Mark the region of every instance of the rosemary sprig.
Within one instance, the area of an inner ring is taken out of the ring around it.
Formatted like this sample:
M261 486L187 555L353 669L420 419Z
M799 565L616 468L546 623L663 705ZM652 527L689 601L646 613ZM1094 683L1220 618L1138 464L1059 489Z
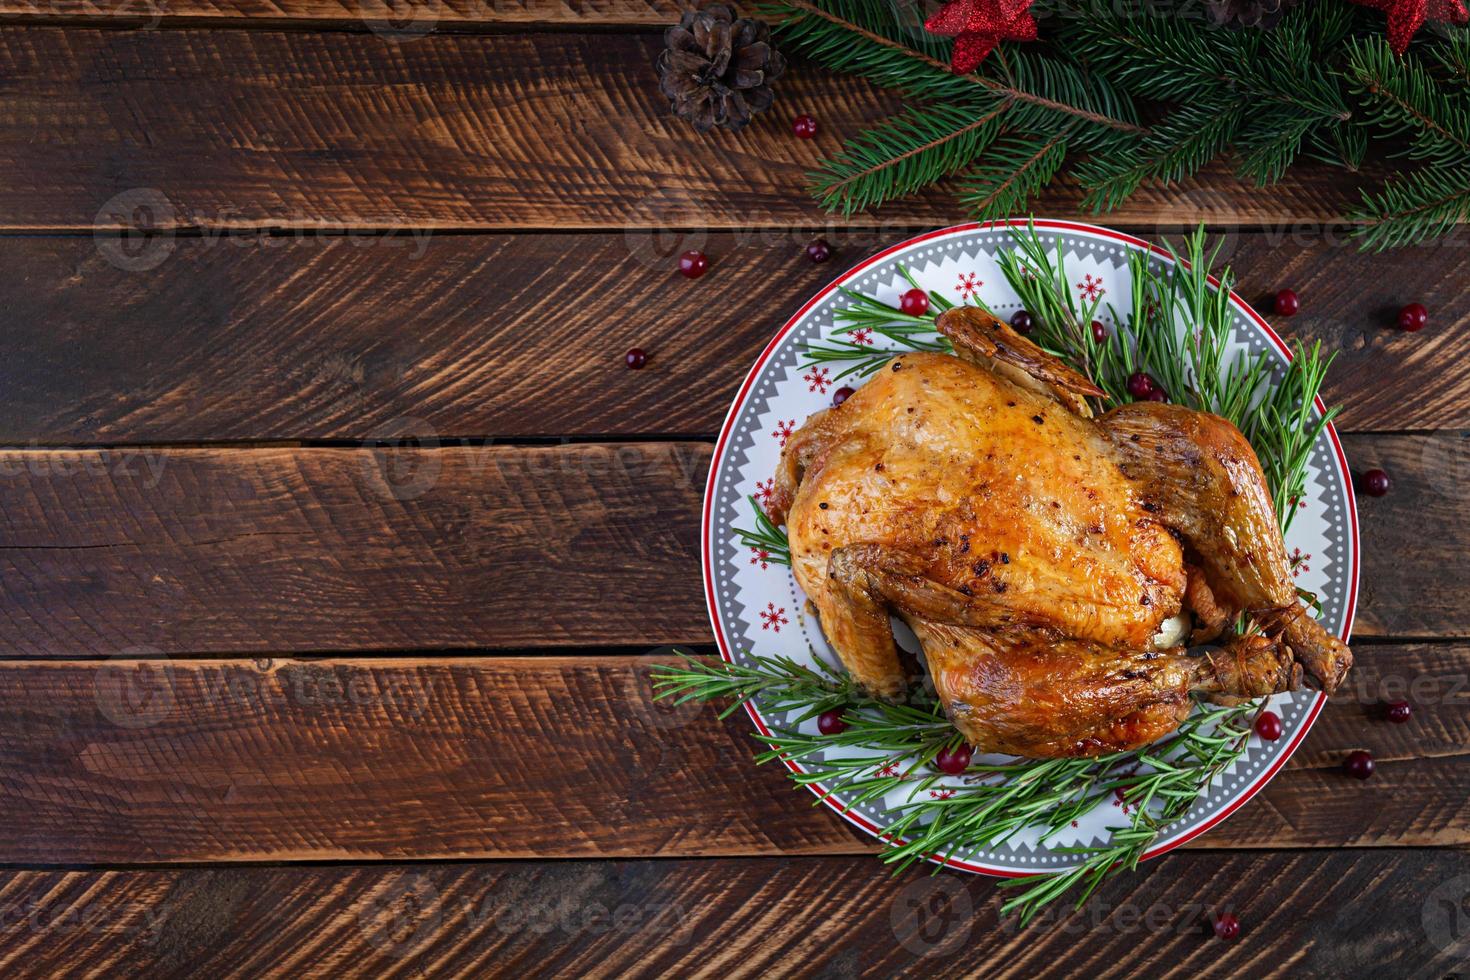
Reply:
M754 530L734 528L735 533L739 536L741 546L755 550L761 559L771 563L790 566L791 560L788 537L783 530L771 522L753 496L746 497L752 508L755 526Z
M835 340L826 345L812 345L807 348L805 366L838 362L853 362L833 379L840 380L851 375L866 377L874 373L897 354L912 351L951 353L953 348L948 339L937 334L934 325L935 317L956 305L936 291L929 290L930 312L920 316L907 315L897 308L841 286L840 291L853 300L852 305L837 311L834 317L839 326L835 334L854 339ZM908 268L900 265L900 274L915 288L920 288ZM872 339L875 334L897 345L893 347L877 347Z
M1024 888L1002 906L1005 914L1017 913L1023 926L1044 906L1078 885L1084 886L1078 905L1108 876L1134 866L1165 826L1187 813L1203 787L1244 750L1250 727L1242 719L1260 709L1254 704L1196 710L1169 739L1141 750L1083 759L1020 760L1001 764L974 763L967 769L965 786L954 788L932 764L940 751L957 746L961 739L931 691L920 689L906 705L883 702L864 695L843 672L818 659L814 668L785 657L750 656L748 664L709 663L683 654L686 664L653 669L655 695L684 701L732 698L721 718L757 695L770 711L797 711L789 725L755 737L767 747L755 760L802 762L790 776L797 785L822 787L821 801L841 793L847 810L904 789L905 801L889 807L881 859L900 872L925 857L951 858L976 847L999 843L1030 827L1040 828L1042 843L1111 798L1130 807L1131 823L1111 829L1107 845L1057 848L1057 852L1087 855L1082 864L1065 872L1013 880L1001 886ZM847 729L833 736L802 732L799 723L831 710L842 710Z
M801 762L792 780L843 796L849 807L905 791L900 802L888 805L882 859L899 871L926 857L949 858L1035 828L1044 843L1112 797L1125 804L1132 818L1101 846L1055 848L1082 859L1069 871L1013 879L1000 886L1018 890L1002 907L1025 924L1049 903L1078 888L1079 907L1108 877L1135 866L1167 825L1185 815L1212 780L1246 749L1255 703L1196 710L1169 739L1139 750L1090 759L1034 760L972 765L958 788L932 765L939 752L961 741L932 690L918 690L904 705L877 701L863 694L844 672L819 660L811 667L787 658L750 657L742 665L686 660L685 665L655 668L656 696L688 700L732 699L722 716L755 697L772 712L792 712L787 726L757 737L765 747L756 760ZM1267 356L1230 352L1232 275L1228 267L1209 280L1219 248L1209 249L1203 227L1187 238L1166 269L1157 270L1147 252L1130 253L1131 311L1124 317L1109 305L1112 335L1099 343L1091 328L1102 297L1084 301L1075 292L1059 248L1049 252L1031 225L1014 233L1016 248L999 256L1003 274L1033 318L1033 341L1088 372L1106 393L1095 404L1100 411L1128 402L1127 380L1136 371L1148 371L1174 402L1227 417L1243 431L1260 458L1284 533L1304 489L1307 457L1336 410L1315 417L1315 401L1332 358L1299 345L1279 381ZM934 317L955 305L931 290L931 313L917 318L873 298L845 290L853 303L836 314L839 339L807 349L808 363L848 363L839 377L869 375L897 354L917 350L950 352L951 346L934 328ZM736 529L742 543L783 564L791 563L788 540L751 498L756 529ZM801 723L839 708L848 727L836 736L802 732ZM909 269L900 273L917 288Z
M1134 808L1129 826L1109 828L1111 837L1106 845L1056 848L1058 852L1086 856L1077 867L1055 874L1010 879L1000 882L998 887L1018 890L1002 906L1002 914L1017 914L1020 925L1025 926L1043 907L1078 886L1082 888L1073 907L1080 908L1101 883L1121 871L1132 870L1165 826L1185 815L1194 804L1201 790L1245 750L1251 727L1247 717L1262 710L1254 702L1236 706L1196 711L1167 742L1138 752L1138 761L1150 770L1133 776L1131 784L1121 791L1121 799ZM1157 799L1162 805L1156 810L1151 806Z
M680 651L684 665L658 665L650 671L656 699L673 698L673 704L680 705L692 700L706 701L731 697L731 703L721 711L719 718L726 717L755 696L762 695L766 706L775 712L800 707L804 712L799 721L842 706L863 704L871 699L862 694L848 674L818 660L815 669L785 656L767 657L750 654L750 665L705 661Z

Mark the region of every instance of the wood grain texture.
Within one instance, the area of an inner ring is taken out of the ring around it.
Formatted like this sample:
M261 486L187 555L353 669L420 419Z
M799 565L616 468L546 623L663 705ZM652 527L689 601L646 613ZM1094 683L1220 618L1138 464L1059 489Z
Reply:
M671 707L652 701L648 668L672 658L584 657L216 661L8 662L0 666L0 768L0 863L151 863L240 860L604 857L868 853L874 843L795 786L777 768L753 765L752 725L742 712L720 721L714 706ZM1329 704L1305 745L1257 799L1191 846L1293 848L1470 845L1465 756L1470 739L1470 647L1364 647L1354 685ZM1416 700L1416 715L1407 727L1381 721L1379 699L1403 690ZM1341 757L1355 747L1374 752L1378 774L1364 784L1341 773Z
M631 644L709 640L698 570L698 516L709 449L700 445L668 443L553 447L483 446L435 450L361 449L248 449L0 453L0 607L7 655L92 656L144 647L161 653Z
M574 26L584 29L627 27L656 27L676 22L681 14L678 0L359 0L146 0L2 0L0 15L22 23L63 19L70 23L85 22L173 26L181 24L274 25L319 29L327 27L366 28L389 35L399 31L407 40L437 30L462 30L479 26L532 28L541 25Z
M1470 552L1458 540L1459 530L1470 526L1470 431L1448 429L1430 434L1392 437L1347 436L1343 441L1351 467L1360 474L1371 468L1385 468L1394 482L1391 492L1381 499L1358 494L1363 569L1355 634L1405 637L1470 634Z
M369 866L94 872L9 872L0 877L0 901L6 909L35 910L35 921L6 919L10 940L0 958L8 974L55 975L83 960L100 972L157 977L247 976L279 971L299 976L368 977L511 975L758 977L775 975L890 976L912 972L1003 977L1062 976L1079 969L1096 977L1301 976L1441 977L1465 968L1470 937L1445 929L1470 869L1470 855L1455 850L1408 853L1179 854L1107 883L1080 912L1050 915L1023 931L999 916L999 892L993 880L957 874L893 878L873 861L857 858L766 860L568 862L480 865ZM1210 935L1208 921L1227 910L1243 923L1243 938L1227 945Z
M622 234L177 239L161 243L152 269L134 268L118 240L0 238L0 307L12 313L0 343L0 441L17 445L369 438L383 426L410 416L445 438L493 436L707 434L716 432L746 371L781 324L840 270L904 236L862 229L829 233L838 258L816 267L803 257L806 231L763 234L629 232ZM1466 252L1444 244L1369 257L1320 237L1267 232L1230 233L1225 246L1251 301L1289 282L1305 305L1301 316L1271 319L1285 335L1338 352L1326 398L1343 406L1343 430L1470 428L1470 294L1460 288L1470 268ZM1395 312L1411 295L1432 309L1430 327L1416 335L1391 329ZM694 282L674 274L674 255L699 246L714 258L713 272ZM651 356L639 373L622 369L622 352L637 345Z
M802 189L804 173L847 138L893 111L895 98L853 78L798 67L783 81L780 105L743 133L699 136L669 113L650 67L662 41L656 36L569 34L471 36L436 34L405 43L371 33L301 33L213 30L134 31L0 27L0 165L10 177L0 189L0 228L261 227L607 228L654 227L767 228L826 221ZM1264 190L1248 186L1217 165L1176 189L1143 191L1109 219L1116 225L1181 225L1204 219L1222 225L1328 220L1354 199L1354 180L1321 165L1301 164L1288 183ZM962 216L948 192L932 190L858 223L947 224ZM1081 196L1075 187L1059 186L1036 204L1036 214L1074 214ZM790 137L791 118L819 106L825 128L813 142Z
M414 428L384 430L374 448L0 450L0 655L43 657L106 656L137 648L176 655L709 642L710 632L701 587L698 527L709 445L677 442L545 447L482 445L401 449ZM1360 499L1362 572L1356 636L1470 636L1470 526L1464 522L1467 442L1458 431L1427 436L1351 436L1346 451L1356 470L1382 464L1398 481L1391 496Z

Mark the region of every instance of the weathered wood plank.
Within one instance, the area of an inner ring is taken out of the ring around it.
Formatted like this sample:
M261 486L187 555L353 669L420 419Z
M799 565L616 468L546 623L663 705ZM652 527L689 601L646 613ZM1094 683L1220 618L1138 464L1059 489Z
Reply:
M0 656L105 656L140 647L171 655L708 642L699 560L700 500L710 452L707 444L669 443L547 447L472 445L430 449L378 448L63 450L0 450ZM1385 465L1398 483L1388 498L1360 500L1363 569L1357 635L1470 636L1470 529L1463 517L1465 439L1448 432L1432 436L1352 436L1345 443L1355 468Z
M36 452L0 452L0 620L7 626L0 648L5 654L59 656L108 654L142 646L162 653L630 644L707 641L709 635L698 570L698 520L708 446L670 443L551 447L492 446L441 450L293 449Z
M1357 495L1361 533L1362 573L1355 634L1405 637L1470 635L1470 545L1458 539L1470 523L1470 432L1449 429L1431 434L1393 437L1349 436L1342 441L1351 466L1357 474L1378 466L1387 470L1394 482L1392 492L1381 499Z
M158 0L3 0L0 4L0 16L21 22L66 19L69 23L82 22L140 24L151 26L242 24L305 28L346 27L401 35L405 41L438 30L458 30L478 27L569 25L587 29L639 26L654 27L678 21L681 7L675 0L361 0L168 0L167 4Z
M134 31L0 27L0 166L9 177L0 189L0 228L256 227L621 228L629 225L760 228L826 220L802 189L804 172L865 126L892 113L896 99L860 80L798 67L782 83L780 107L743 133L699 136L669 113L651 67L661 39L650 34L432 35L405 44L373 33L212 30ZM1283 184L1262 191L1214 166L1178 189L1142 191L1110 219L1116 224L1181 224L1203 219L1224 225L1328 220L1353 199L1353 183L1331 168L1304 164ZM949 194L938 189L859 220L863 223L946 224L962 215ZM1080 198L1075 187L1058 187L1037 204L1036 213L1073 214ZM819 111L825 128L814 142L792 137L790 119L806 110Z
M1238 975L1443 976L1464 968L1470 942L1450 925L1470 873L1470 854L1443 850L1393 853L1179 854L1107 883L1079 913L1049 913L1023 932L999 915L1000 893L991 879L960 875L892 877L874 862L858 858L750 859L222 869L167 871L15 871L0 876L0 901L26 915L8 918L16 935L0 958L7 971L54 976L83 961L101 971L163 978L271 973L341 977L546 973L583 976L667 975L756 977L783 974L890 976L908 970L1003 977L1052 976L1060 963L1100 977ZM1208 923L1225 911L1242 921L1243 937L1232 944L1213 939Z
M750 723L742 712L720 722L712 705L670 709L650 699L649 658L588 657L221 661L8 662L0 665L0 779L0 863L89 863L248 860L590 857L867 853L874 843L790 783L779 769L754 766ZM1211 848L1460 845L1470 843L1465 746L1470 743L1470 647L1454 646L1364 647L1357 683L1330 705L1295 760L1252 803L1194 844ZM1401 727L1377 718L1379 698L1403 690L1417 701L1414 721ZM1375 752L1379 772L1365 784L1340 773L1344 752L1362 747Z
M0 346L7 381L0 389L0 442L56 444L367 438L388 424L410 416L442 437L666 434L707 435L716 431L747 368L784 320L840 270L905 235L856 229L827 233L839 252L829 265L813 266L802 255L806 232L585 235L210 238L163 241L139 270L115 240L0 238L0 307L11 312ZM1338 425L1346 430L1470 427L1470 294L1461 288L1470 263L1461 250L1439 245L1368 257L1328 241L1269 231L1233 234L1227 247L1243 282L1262 295L1289 283L1303 299L1303 314L1273 321L1289 335L1339 352L1326 397L1345 408ZM688 246L702 246L714 260L712 273L694 282L672 273L672 256ZM1413 297L1432 309L1431 325L1418 335L1391 329L1395 309ZM650 364L641 372L624 371L620 358L633 345L648 351Z

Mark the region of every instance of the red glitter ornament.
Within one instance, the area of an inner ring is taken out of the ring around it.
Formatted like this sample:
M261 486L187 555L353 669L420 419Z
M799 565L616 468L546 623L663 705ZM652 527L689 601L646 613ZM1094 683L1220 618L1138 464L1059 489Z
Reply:
M1361 5L1383 11L1387 14L1387 35L1390 46L1395 53L1401 55L1405 52L1413 36L1427 20L1448 22L1454 24L1465 24L1470 18L1463 0L1352 0Z
M1001 40L1030 41L1037 39L1037 23L1029 11L1032 0L949 0L940 10L925 22L925 28L932 33L956 38L951 57L951 71L957 74L966 74L978 67Z

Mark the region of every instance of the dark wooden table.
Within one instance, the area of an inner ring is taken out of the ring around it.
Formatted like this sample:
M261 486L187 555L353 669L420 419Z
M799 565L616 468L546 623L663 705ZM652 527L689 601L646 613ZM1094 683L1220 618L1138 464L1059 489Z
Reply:
M939 191L834 224L804 196L802 172L894 102L866 84L796 64L773 111L744 134L700 137L665 111L651 69L671 0L458 0L393 10L375 0L3 1L0 47L0 511L0 967L8 974L582 974L952 973L1449 975L1470 966L1470 682L1470 456L1468 236L1374 258L1357 253L1332 218L1356 193L1336 172L1304 170L1264 193L1213 170L1188 186L1144 192L1106 223L1152 237L1203 220L1224 235L1252 299L1289 284L1304 304L1282 331L1342 352L1329 384L1353 467L1390 470L1393 493L1360 501L1364 563L1353 676L1286 770L1248 806L1192 845L1105 886L1084 911L1019 933L1000 918L993 881L961 875L888 877L872 844L771 769L753 767L747 719L652 705L645 671L678 644L711 650L699 572L698 516L712 438L741 376L774 329L825 281L885 244L965 216ZM712 256L711 272L693 283L674 275L671 256L690 246ZM1430 307L1431 325L1415 336L1385 328L1411 299ZM1207 914L1230 908L1245 928L1233 946L1206 935ZM1339 758L1362 746L1379 764L1366 784L1343 778ZM1378 721L1379 701L1412 696L1411 724ZM789 137L790 118L808 110L822 121L814 144ZM837 246L834 262L813 267L802 248L817 233ZM1077 194L1063 188L1036 211L1076 217ZM650 352L646 370L621 367L630 346Z

